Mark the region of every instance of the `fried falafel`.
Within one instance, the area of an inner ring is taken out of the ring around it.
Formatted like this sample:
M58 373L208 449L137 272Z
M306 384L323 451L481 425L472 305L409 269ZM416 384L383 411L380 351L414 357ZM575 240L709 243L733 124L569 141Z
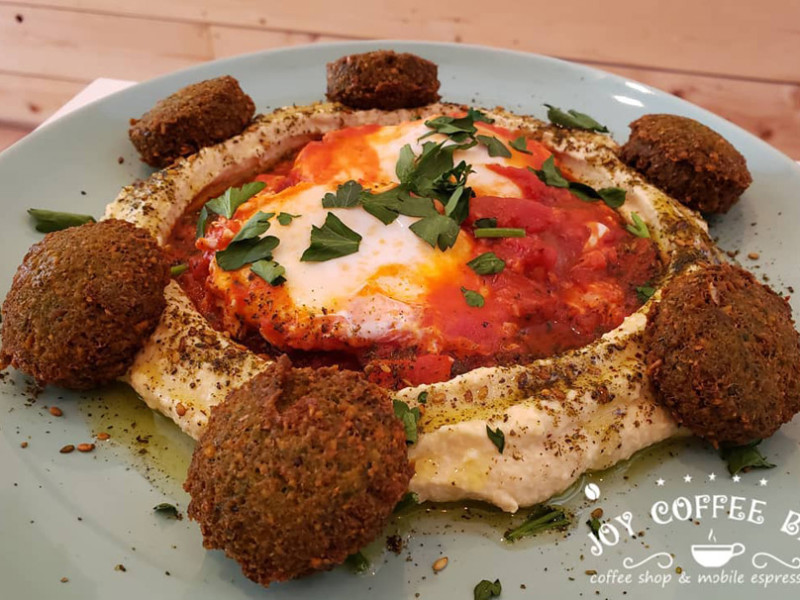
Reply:
M178 159L195 153L204 147L218 143L242 132L252 119L255 109L254 101L242 91L237 80L230 76L223 76L190 85L161 100L139 119L132 119L128 135L144 162L154 167L161 168L168 166Z
M726 213L751 183L752 179L743 156L723 137L708 127L690 118L666 114L649 114L630 123L631 133L629 140L620 150L620 158L630 166L640 172L651 182L687 206L705 214Z
M112 381L125 373L144 341L156 326L165 305L163 290L169 280L169 262L149 233L125 221L107 220L51 233L30 249L16 273L10 290L3 304L2 345L0 352L0 367L11 365L35 378L38 382L79 390L89 389Z
M437 64L412 54L380 50L346 56L327 64L327 98L353 108L391 110L423 106L440 100Z
M770 436L800 410L800 336L795 329L788 302L743 269L729 264L706 265L678 277L665 287L661 301L651 308L645 333L647 356L657 397L672 411L677 421L713 444L741 444Z
M355 372L326 368L292 368L290 360L284 355L263 372L232 393L212 411L207 427L195 449L184 487L192 497L187 514L201 525L205 548L218 548L239 562L246 577L265 585L332 568L378 536L395 506L405 493L414 468L408 463L404 428L395 416L387 392Z

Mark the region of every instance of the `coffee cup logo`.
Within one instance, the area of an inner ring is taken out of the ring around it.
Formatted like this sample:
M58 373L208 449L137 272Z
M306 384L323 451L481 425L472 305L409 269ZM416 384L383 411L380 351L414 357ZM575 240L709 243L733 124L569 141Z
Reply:
M691 554L695 561L700 565L707 568L716 568L725 566L732 558L742 555L745 551L745 547L742 543L724 544L718 544L712 530L709 535L709 542L713 541L716 543L702 544L696 544L691 546Z

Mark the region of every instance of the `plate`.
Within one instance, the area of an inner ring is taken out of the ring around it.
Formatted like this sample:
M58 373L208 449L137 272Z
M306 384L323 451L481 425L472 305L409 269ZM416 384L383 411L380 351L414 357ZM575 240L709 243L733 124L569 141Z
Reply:
M800 514L800 450L800 419L763 444L763 451L778 468L751 472L734 481L717 455L699 441L683 440L643 452L608 472L586 475L560 499L575 514L575 524L566 534L550 533L509 546L500 539L508 520L490 513L447 506L399 523L406 544L399 555L371 548L372 567L360 576L341 569L264 589L248 581L220 551L204 551L196 524L152 513L154 505L168 501L184 512L189 498L179 487L192 444L172 423L146 409L126 388L117 385L93 394L73 394L54 389L37 391L25 376L11 372L0 383L0 472L0 583L4 598L227 598L407 598L466 599L481 579L502 581L503 599L569 597L732 598L786 598L800 578ZM205 64L135 86L83 108L35 132L0 156L0 235L5 256L0 269L0 293L4 295L28 247L42 237L30 225L24 210L37 207L99 215L123 185L149 174L127 140L128 118L141 115L161 98L189 83L224 74L234 75L262 112L284 105L309 103L324 98L325 63L342 55L379 48L414 52L438 63L444 99L479 106L501 105L513 111L544 117L544 102L586 112L608 125L617 141L627 139L629 122L645 113L668 112L694 117L723 134L746 156L755 182L729 214L712 222L712 232L724 249L737 250L744 264L787 295L800 284L797 190L800 186L800 170L792 161L758 139L717 116L650 87L596 70L545 57L471 46L387 41L309 46L254 54ZM91 453L59 453L63 445L90 442L100 430L112 434ZM584 521L600 506L610 524L595 538ZM601 498L593 503L585 499L584 486L595 483ZM431 563L447 555L448 567L434 575ZM47 409L59 405L65 415L54 418ZM744 258L755 251L759 260Z

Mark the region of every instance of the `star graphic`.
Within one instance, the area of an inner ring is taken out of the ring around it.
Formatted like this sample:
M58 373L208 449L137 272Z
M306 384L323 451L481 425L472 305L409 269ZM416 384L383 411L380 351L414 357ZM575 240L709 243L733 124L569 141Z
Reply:
M738 475L734 475L733 478L732 477L734 483L738 483L741 481L741 477L737 474Z
M717 476L716 475L716 474L712 472L712 473L708 475L709 482L710 481L715 481Z
M656 482L657 486L664 486L665 482L666 481L662 478L659 478Z
M768 481L764 478L763 478L759 481L759 485L762 487L768 486L767 485Z
M690 483L692 480L692 476L687 474L687 475L683 476L685 477L683 478L686 483Z

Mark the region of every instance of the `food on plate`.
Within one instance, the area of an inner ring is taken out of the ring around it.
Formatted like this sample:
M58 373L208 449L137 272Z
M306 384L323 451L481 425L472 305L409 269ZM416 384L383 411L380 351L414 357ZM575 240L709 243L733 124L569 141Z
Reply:
M237 80L230 76L223 76L190 85L161 100L139 119L132 119L128 135L144 162L154 167L166 167L182 157L188 156L207 146L215 144L240 133L252 119L255 109L254 101L242 91Z
M395 505L405 494L413 469L407 459L406 438L402 424L395 416L387 390L366 381L360 374L331 367L318 369L294 368L284 355L214 408L205 431L196 446L185 485L192 498L187 514L200 523L206 548L218 548L239 562L245 575L265 585L332 568L380 535Z
M389 110L418 107L437 102L440 98L438 91L440 86L437 64L410 53L396 53L387 49L371 52L346 56L327 64L327 98L333 102L360 109L380 109Z
M689 207L707 214L726 213L751 183L752 179L743 156L723 137L708 127L690 118L666 114L652 114L643 116L630 124L631 132L629 140L621 149L620 155L623 161L643 174L649 181Z
M81 390L88 389L110 382L125 374L137 353L155 328L165 304L163 289L169 278L169 263L161 249L146 231L122 220L107 220L51 233L29 250L17 272L3 306L1 366L11 365L35 378L37 382Z
M663 289L661 301L653 305L646 331L647 358L653 383L661 401L669 407L678 422L715 444L739 445L771 436L784 423L789 421L800 409L800 337L795 329L789 303L742 268L726 264L702 266L676 278Z

